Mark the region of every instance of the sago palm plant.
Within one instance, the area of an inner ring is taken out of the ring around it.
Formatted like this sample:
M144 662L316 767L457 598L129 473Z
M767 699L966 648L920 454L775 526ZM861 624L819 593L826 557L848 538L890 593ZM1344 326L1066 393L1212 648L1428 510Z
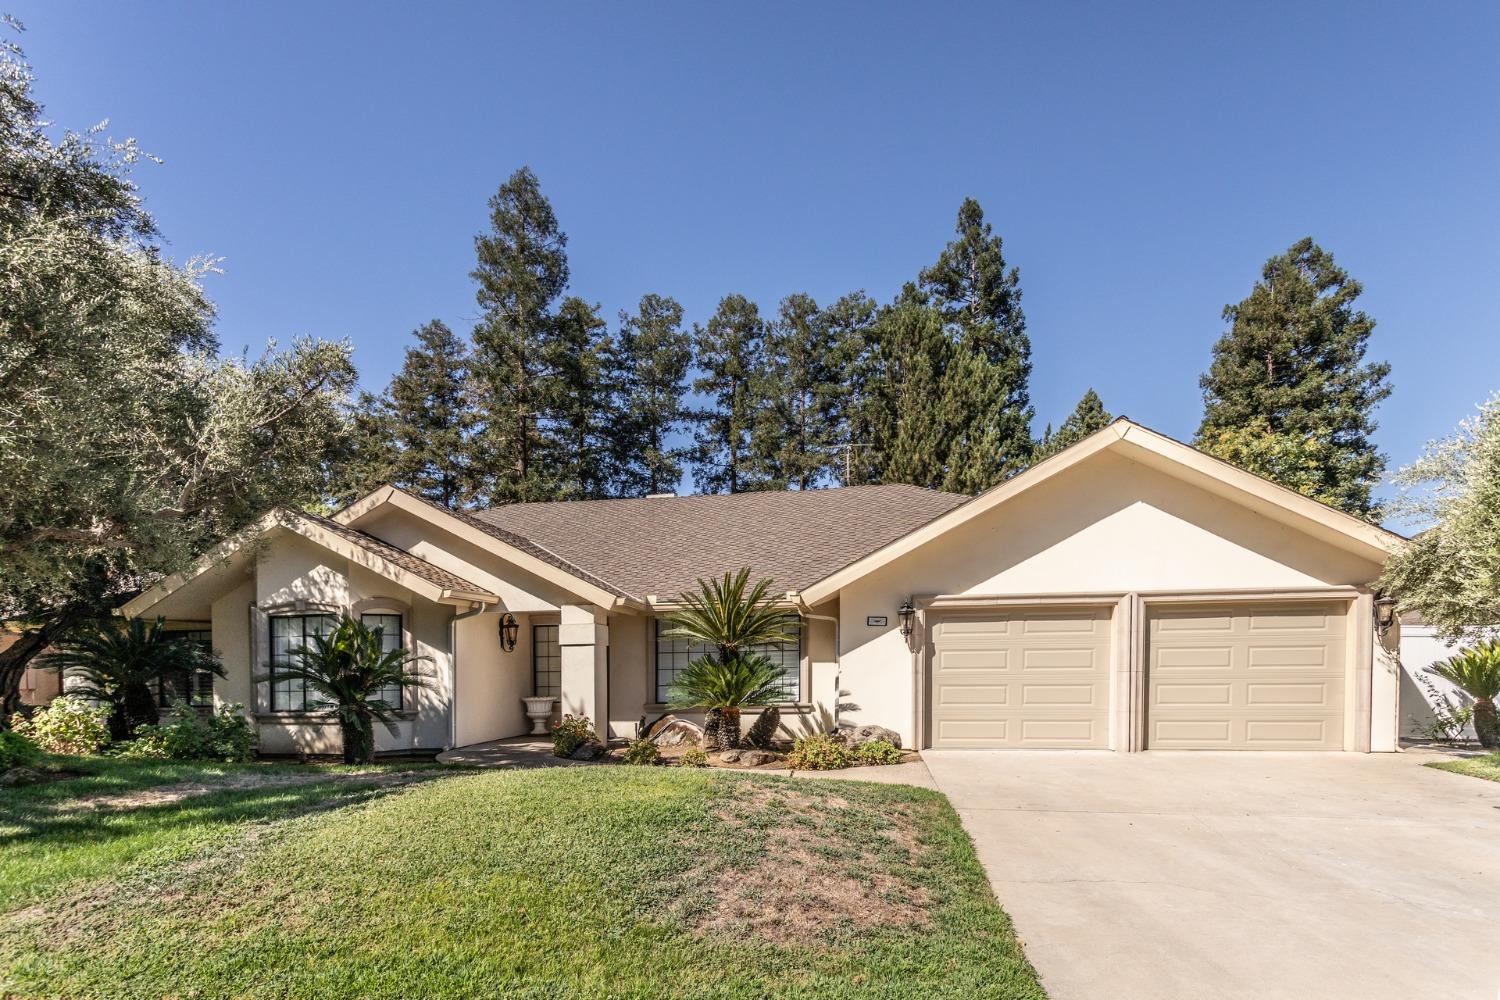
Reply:
M669 690L670 706L706 708L705 749L731 748L739 744L739 711L746 704L760 704L774 698L783 675L765 656L752 653L754 647L786 642L795 637L786 627L787 614L768 597L772 581L763 579L751 586L749 567L710 581L698 580L698 591L680 594L681 609L671 615L662 636L710 645L715 653L694 660Z
M86 623L56 645L55 650L40 661L41 665L64 672L68 692L99 702L111 708L109 723L111 738L117 741L128 739L139 725L159 722L155 685L164 677L209 672L221 677L226 674L215 653L197 641L172 638L160 617L154 621L113 619Z
M1500 733L1497 729L1497 713L1495 699L1500 696L1500 643L1494 640L1479 643L1427 668L1429 672L1450 682L1474 698L1472 719L1480 744L1486 748L1500 747Z
M328 635L312 637L311 644L292 650L289 663L277 667L277 678L289 677L302 680L316 700L326 705L325 713L338 722L341 732L344 764L370 763L374 753L374 722L380 722L395 736L398 709L380 696L382 688L418 688L425 685L425 678L408 670L409 665L428 659L400 649L383 650L380 631L345 615Z
M668 705L674 708L703 708L711 714L705 727L705 749L732 749L740 743L741 711L744 706L765 704L777 697L783 677L782 669L763 654L745 652L734 654L728 659L707 655L694 659L677 677L668 690Z

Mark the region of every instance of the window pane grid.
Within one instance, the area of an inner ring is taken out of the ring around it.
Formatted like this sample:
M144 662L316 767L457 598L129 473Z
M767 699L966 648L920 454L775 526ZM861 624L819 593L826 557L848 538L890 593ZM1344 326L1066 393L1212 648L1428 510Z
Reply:
M536 697L560 697L561 659L558 625L532 625L533 690Z
M335 627L334 616L323 614L310 615L279 615L271 617L270 679L271 711L303 711L323 707L323 703L310 696L302 679L279 675L279 669L292 664L295 649L311 644L314 636L327 636Z
M670 626L666 620L657 618L656 685L656 699L658 703L666 703L671 685L692 660L714 651L711 645L678 637L670 637L663 634ZM763 654L782 668L783 676L778 688L778 701L795 703L800 700L801 660L801 623L799 617L787 616L784 629L795 637L787 643L763 644L750 647L752 652Z
M382 652L388 652L402 648L403 642L403 630L402 615L394 613L378 612L361 614L361 621L367 628L380 631ZM377 691L375 697L398 711L403 708L404 688L400 685L393 684L384 686Z

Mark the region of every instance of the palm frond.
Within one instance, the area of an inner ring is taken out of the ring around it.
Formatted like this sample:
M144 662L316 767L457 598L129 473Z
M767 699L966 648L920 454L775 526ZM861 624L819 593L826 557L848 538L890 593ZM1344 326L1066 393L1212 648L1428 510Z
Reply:
M409 668L430 658L414 655L403 649L386 650L382 648L380 631L346 615L327 635L313 636L310 643L292 650L289 662L276 666L276 677L301 680L323 706L321 710L342 723L361 725L367 720L380 721L394 736L398 717L396 707L380 697L381 690L393 687L404 689L425 687L426 679Z
M773 582L765 578L750 586L750 569L746 567L710 581L698 580L698 592L683 592L678 598L684 607L671 614L662 635L671 638L683 638L717 647L720 659L727 660L751 647L791 641L796 636L786 628L786 610L777 608L768 593Z
M710 655L693 659L668 688L668 706L675 708L731 709L751 705L768 704L779 700L784 676L781 668L763 654L743 654L724 659Z
M1479 643L1427 668L1427 672L1447 680L1476 699L1492 701L1500 696L1500 642L1491 640Z

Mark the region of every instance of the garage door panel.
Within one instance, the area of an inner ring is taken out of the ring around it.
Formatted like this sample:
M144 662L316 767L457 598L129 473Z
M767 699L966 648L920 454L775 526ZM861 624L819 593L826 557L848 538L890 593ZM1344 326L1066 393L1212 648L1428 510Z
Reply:
M1343 604L1325 602L1305 605L1222 605L1210 607L1167 606L1149 611L1148 657L1147 747L1187 749L1342 749L1346 619Z
M941 704L947 706L1002 706L1008 703L1009 687L1005 685L977 686L954 684L945 684L939 690Z
M1156 704L1164 708L1177 706L1218 705L1229 706L1232 700L1232 690L1230 684L1195 683L1197 684L1161 684L1156 689Z
M1021 745L1035 748L1086 747L1100 745L1102 736L1097 725L1092 720L1060 719L1055 720L1027 718L1021 721Z
M1330 696L1330 686L1324 682L1307 683L1251 683L1246 686L1246 703L1252 706L1308 707L1321 707L1332 708Z
M1094 705L1098 693L1095 685L1091 683L1066 685L1058 684L1049 685L1031 684L1022 685L1022 703L1025 707L1063 705Z
M1313 646L1279 646L1255 645L1247 649L1247 666L1253 670L1306 670L1323 671L1329 668L1329 647L1325 645Z
M1028 648L1023 651L1023 670L1074 670L1088 672L1096 670L1098 666L1098 650L1094 648Z
M1076 609L1030 608L938 620L933 624L931 716L932 746L948 748L996 748L1087 747L1107 745L1111 627L1109 607Z

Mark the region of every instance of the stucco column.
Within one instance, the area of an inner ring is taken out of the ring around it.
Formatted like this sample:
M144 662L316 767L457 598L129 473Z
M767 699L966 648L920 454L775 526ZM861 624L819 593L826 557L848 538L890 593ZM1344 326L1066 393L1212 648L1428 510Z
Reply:
M561 707L563 712L589 718L602 739L607 738L608 718L608 653L609 633L606 613L594 605L563 605L560 609L559 641L561 656Z

